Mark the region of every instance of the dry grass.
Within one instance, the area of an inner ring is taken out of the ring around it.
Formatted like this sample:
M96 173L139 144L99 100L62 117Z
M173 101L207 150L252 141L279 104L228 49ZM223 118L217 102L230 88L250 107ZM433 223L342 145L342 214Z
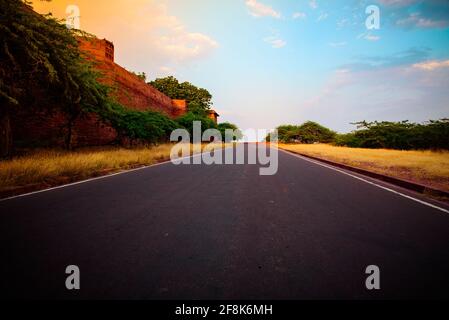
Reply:
M449 151L406 151L379 149L369 149L338 147L323 144L311 145L303 145L301 144L293 145L279 144L280 148L304 154L337 162L395 177L419 183L442 190L449 191Z
M28 187L32 190L59 185L105 174L152 164L170 159L172 144L165 144L159 146L128 149L116 147L88 148L72 152L60 150L38 150L10 160L4 160L0 161L0 195L8 195L23 192L23 187ZM219 143L217 147L223 147Z

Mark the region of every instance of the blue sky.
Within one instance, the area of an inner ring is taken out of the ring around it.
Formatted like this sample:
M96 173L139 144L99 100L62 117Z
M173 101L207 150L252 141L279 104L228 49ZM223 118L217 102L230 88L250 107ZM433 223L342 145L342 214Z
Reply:
M342 133L355 128L349 123L362 120L398 120L425 121L449 116L449 1L435 0L422 1L414 0L331 1L317 0L163 0L97 1L97 7L83 0L79 0L82 28L115 42L117 62L131 70L147 72L150 79L170 74L208 89L214 95L214 107L221 115L221 121L232 121L243 128L272 128L282 124L297 124L313 119ZM365 12L368 5L377 5L380 9L380 30L368 30L364 24L368 16Z

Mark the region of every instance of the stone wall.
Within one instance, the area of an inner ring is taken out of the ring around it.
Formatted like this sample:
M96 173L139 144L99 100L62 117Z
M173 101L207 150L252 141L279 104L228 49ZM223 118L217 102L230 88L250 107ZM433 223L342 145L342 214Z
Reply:
M13 116L13 138L17 145L22 146L37 147L64 146L67 133L67 117L61 113L33 113L19 112ZM87 114L75 121L73 125L72 136L71 142L74 147L107 145L115 142L117 138L117 133L115 129L100 121L95 114Z
M113 94L122 105L130 109L142 111L157 111L163 113L172 118L180 117L187 112L187 103L183 100L173 100L156 89L137 76L114 62L114 45L105 39L101 40L96 39L79 39L80 48L94 64L96 68L104 74L100 81L113 87ZM13 135L15 140L24 145L31 145L42 146L63 145L66 132L67 119L62 113L46 113L32 114L20 112L13 117ZM82 117L75 122L73 130L72 144L74 147L104 145L115 142L118 134L112 127L100 121L96 115L90 114Z

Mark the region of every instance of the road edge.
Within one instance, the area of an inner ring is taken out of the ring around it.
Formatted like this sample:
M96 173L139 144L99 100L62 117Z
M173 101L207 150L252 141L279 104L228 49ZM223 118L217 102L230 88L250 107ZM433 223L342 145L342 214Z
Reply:
M332 161L317 157L312 156L298 152L293 151L280 148L278 149L288 153L294 154L320 162L336 167L340 168L363 175L372 178L398 186L427 196L431 196L439 198L442 198L441 201L449 202L449 192L433 188L423 185L409 181L381 174L364 169L359 168Z

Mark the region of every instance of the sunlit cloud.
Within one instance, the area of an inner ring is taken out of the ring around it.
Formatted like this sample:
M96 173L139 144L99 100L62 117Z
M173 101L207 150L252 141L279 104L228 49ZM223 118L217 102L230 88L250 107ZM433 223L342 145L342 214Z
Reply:
M275 10L270 6L261 3L256 0L247 0L246 3L247 8L248 6L249 12L250 14L255 17L266 17L264 16L272 17L277 19L281 18L281 13Z
M413 68L421 69L422 70L431 71L443 68L449 68L449 60L444 60L440 61L435 60L431 61L428 61L420 63L417 63L413 65Z
M270 44L273 48L278 49L283 47L286 46L287 42L283 40L272 36L273 37L268 37L264 39L264 41Z
M167 70L162 70L160 66L172 67L181 64L186 65L196 60L208 57L220 45L213 37L199 31L192 31L177 17L168 12L168 8L165 4L144 0L118 0L114 1L100 0L95 1L85 0L77 0L77 5L80 9L81 21L81 29L94 34L101 38L106 38L115 44L115 54L117 62L128 68L144 71L148 74L157 74L166 73ZM33 5L35 10L41 13L52 12L54 16L64 19L66 15L65 7L73 2L66 0L46 2L34 0Z

